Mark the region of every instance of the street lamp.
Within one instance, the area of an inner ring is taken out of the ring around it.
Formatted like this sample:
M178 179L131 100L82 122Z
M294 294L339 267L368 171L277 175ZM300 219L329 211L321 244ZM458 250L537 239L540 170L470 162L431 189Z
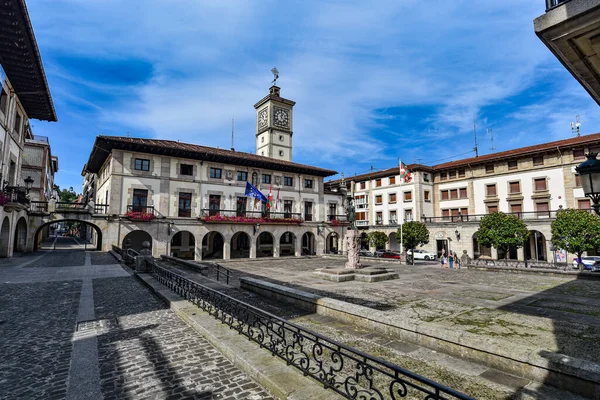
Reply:
M25 180L24 178L25 185L27 192L28 194L30 190L34 181L31 177L32 176L28 176Z
M585 196L590 198L593 202L592 207L596 214L600 216L600 161L596 157L598 153L595 152L591 152L586 155L587 160L585 161L575 168L581 179L581 183Z

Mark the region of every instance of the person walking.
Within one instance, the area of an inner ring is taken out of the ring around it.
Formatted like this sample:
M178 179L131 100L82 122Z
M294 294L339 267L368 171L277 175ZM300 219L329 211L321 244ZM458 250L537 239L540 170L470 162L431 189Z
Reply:
M453 269L454 260L454 256L452 252L449 252L448 261L450 270L451 269Z
M454 261L457 269L460 269L460 261L456 253L454 251Z
M440 257L441 266L442 268L446 268L446 258L442 253L441 259Z

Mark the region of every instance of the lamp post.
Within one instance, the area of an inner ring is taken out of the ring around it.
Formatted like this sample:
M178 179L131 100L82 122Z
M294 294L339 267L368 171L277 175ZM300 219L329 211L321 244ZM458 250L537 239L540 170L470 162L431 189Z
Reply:
M31 177L32 176L28 176L28 177L24 179L26 190L28 195L34 181Z
M592 208L597 215L600 215L600 161L596 158L598 153L595 152L591 152L586 155L587 160L585 161L575 168L581 179L581 183L585 196L590 198L592 202Z

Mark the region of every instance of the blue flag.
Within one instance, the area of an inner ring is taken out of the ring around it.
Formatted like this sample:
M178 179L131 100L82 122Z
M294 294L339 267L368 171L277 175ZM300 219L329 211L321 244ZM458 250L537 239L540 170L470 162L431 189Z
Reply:
M249 182L247 182L245 192L245 196L249 197L253 197L263 202L267 202L267 198L254 186Z

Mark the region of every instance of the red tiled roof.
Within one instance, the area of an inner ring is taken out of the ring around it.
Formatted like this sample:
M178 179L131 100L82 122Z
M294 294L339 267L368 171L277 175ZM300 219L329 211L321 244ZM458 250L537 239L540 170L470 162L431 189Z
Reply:
M87 170L94 173L99 170L110 152L114 149L137 151L145 153L163 155L201 160L209 160L227 163L235 165L255 166L270 169L291 172L295 172L325 177L337 174L336 171L315 167L248 153L174 141L170 140L165 140L109 136L97 136L95 143L87 163Z

